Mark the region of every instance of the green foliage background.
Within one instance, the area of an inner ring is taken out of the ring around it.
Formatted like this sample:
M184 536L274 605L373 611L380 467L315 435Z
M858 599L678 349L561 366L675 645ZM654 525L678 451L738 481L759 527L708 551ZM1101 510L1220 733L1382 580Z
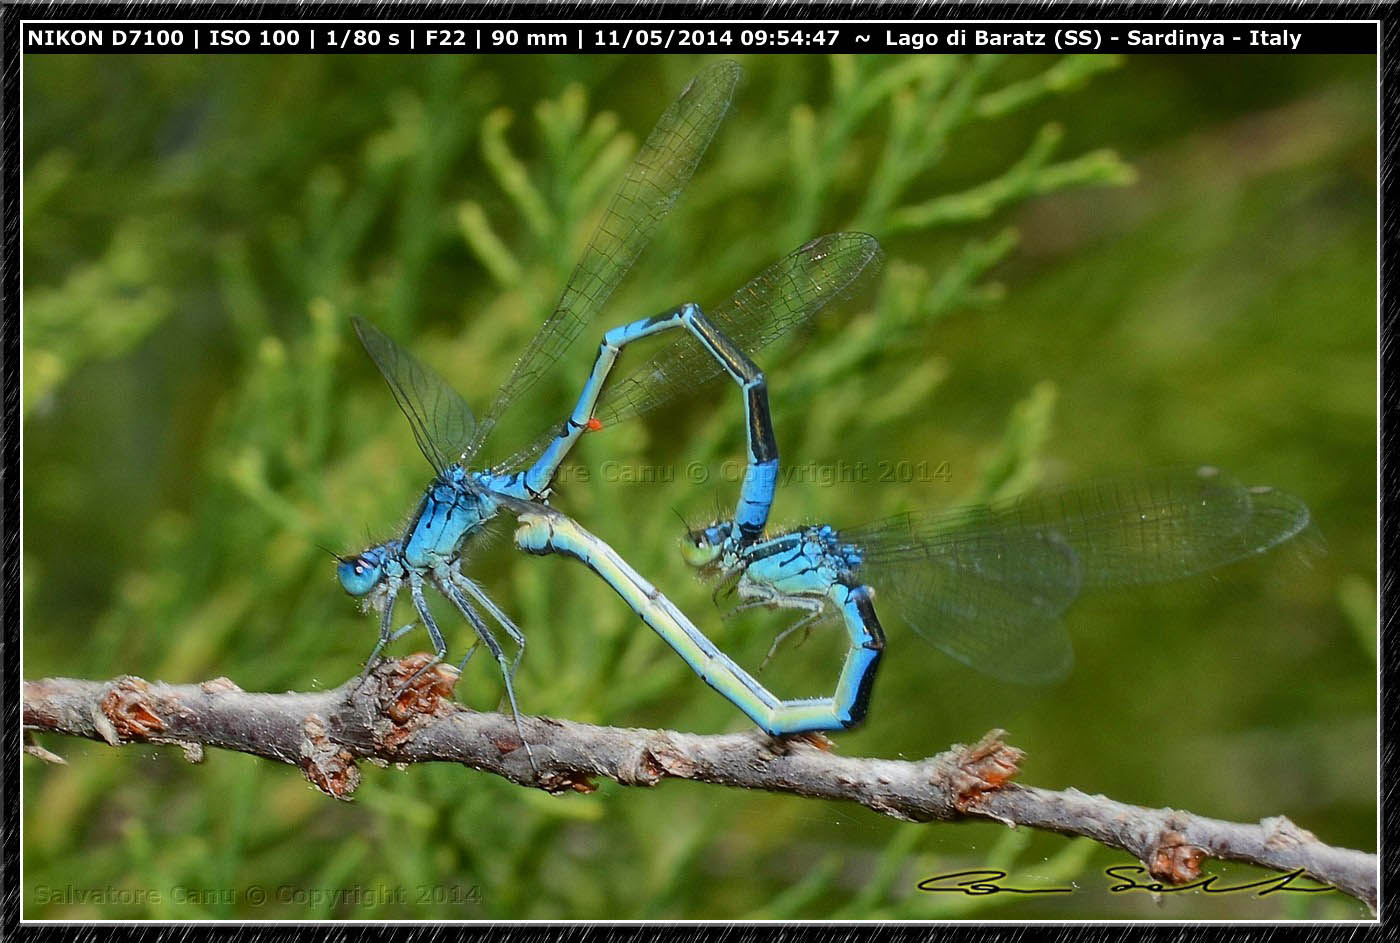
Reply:
M1162 462L1208 462L1307 499L1327 548L1314 541L1182 586L1082 601L1070 614L1079 667L1054 689L1009 688L955 665L895 625L867 726L835 740L843 754L923 757L1001 726L1027 754L1022 781L1244 821L1282 813L1332 843L1375 850L1375 61L1367 57L841 58L749 57L734 108L685 196L612 304L517 417L530 434L563 414L604 327L689 299L712 305L767 263L821 231L873 231L889 254L877 294L827 314L803 350L764 353L786 468L774 520L858 523L903 508L950 505ZM322 545L346 552L396 532L429 475L406 426L348 327L362 312L447 375L479 410L544 317L636 143L701 62L687 57L29 57L24 64L24 674L187 681L225 675L249 691L333 686L358 671L376 628L338 589ZM1109 895L1102 868L1129 861L1089 843L988 825L909 826L849 806L676 783L555 798L455 766L367 769L353 804L323 798L294 769L219 750L194 767L172 748L108 748L46 737L68 766L24 760L24 914L35 918L514 918L1365 917L1361 904L1341 896ZM503 538L473 559L474 570L531 637L517 686L524 710L592 722L718 732L747 726L580 566L517 554ZM733 496L743 437L736 396L719 386L656 417L586 439L557 503L609 541L740 658L755 665L782 619L766 615L724 624L676 553L677 510L700 521ZM919 894L922 877L1004 865L1021 887L1076 882L1077 894L1016 900ZM833 679L841 640L815 636L763 675L789 696L822 693ZM465 703L491 710L501 694L494 667L477 658L459 689ZM1232 883L1261 873L1213 862L1209 870ZM682 472L691 461L713 474L698 488ZM447 619L458 651L468 630Z

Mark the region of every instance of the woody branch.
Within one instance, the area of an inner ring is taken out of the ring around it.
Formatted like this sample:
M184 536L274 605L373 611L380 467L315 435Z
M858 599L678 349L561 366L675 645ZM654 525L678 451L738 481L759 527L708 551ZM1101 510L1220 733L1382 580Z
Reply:
M532 769L510 716L468 710L450 699L455 674L439 666L400 691L427 655L380 663L365 679L320 692L249 693L222 678L195 685L152 683L130 676L105 682L55 678L24 682L23 722L30 754L62 762L32 740L35 732L59 733L110 743L167 743L179 746L197 763L206 747L231 749L298 766L311 783L332 797L348 799L360 781L357 763L455 762L550 792L591 791L594 777L606 777L625 785L652 786L669 778L856 802L880 814L915 823L983 819L1086 837L1133 855L1162 884L1183 884L1198 878L1205 858L1231 859L1307 876L1377 906L1377 856L1327 845L1280 815L1254 823L1231 823L1177 810L1144 808L1071 789L1057 791L1013 784L1023 752L1002 742L1003 731L992 731L979 742L915 762L839 756L821 735L777 739L757 732L705 736L662 730L601 727L542 717L521 717L540 772Z

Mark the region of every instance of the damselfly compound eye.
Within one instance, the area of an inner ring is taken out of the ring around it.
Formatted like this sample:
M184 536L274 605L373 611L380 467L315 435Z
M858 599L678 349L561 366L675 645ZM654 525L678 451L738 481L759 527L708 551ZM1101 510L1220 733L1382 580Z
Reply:
M337 575L342 588L349 594L357 597L365 595L373 589L382 576L382 565L363 556L341 561L337 568Z

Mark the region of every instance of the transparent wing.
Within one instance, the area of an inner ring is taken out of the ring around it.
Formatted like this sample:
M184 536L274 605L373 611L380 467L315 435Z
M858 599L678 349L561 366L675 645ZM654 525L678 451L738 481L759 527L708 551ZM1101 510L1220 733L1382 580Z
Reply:
M1056 618L1080 591L1171 581L1201 573L1265 552L1303 531L1311 524L1308 509L1299 499L1267 487L1249 487L1217 469L1180 467L1161 470L1136 479L1106 480L1050 491L997 506L903 515L842 533L842 538L860 546L876 585L896 600L901 613L923 637L966 662L998 676L1030 681L1039 659L1052 664L1061 648L1067 670L1069 649ZM1006 658L1013 670L998 670Z
M1310 510L1300 499L1268 487L1250 487L1213 467L1180 469L1152 480L1108 482L1076 492L1062 493L1056 505L1039 509L1049 520L1060 520L1062 532L1083 559L1087 588L1105 588L1170 581L1196 575L1263 553L1298 535L1311 524Z
M741 71L736 62L724 59L700 72L664 113L638 152L576 267L555 308L514 367L482 422L478 426L462 458L473 456L508 407L534 385L596 315L652 237L659 222L667 214L690 179L727 110Z
M1071 548L1051 534L1004 532L970 517L944 540L868 549L860 578L874 581L877 609L887 602L920 636L957 660L1000 679L1021 683L1045 683L1064 677L1072 665L1072 648L1059 617L1081 591L1080 561ZM841 535L856 542L854 535Z
M1012 539L1027 535L1046 535L1064 543L1080 561L1084 588L1106 588L1172 581L1201 573L1265 552L1308 528L1311 516L1303 501L1269 487L1246 487L1236 478L1215 468L1182 466L1163 469L1133 479L1107 479L1039 493L996 506L908 514L842 533L844 537L868 549L867 560L931 551L972 534L979 540Z
M352 323L363 345L385 379L396 401L408 420L420 449L439 475L462 453L471 438L476 424L471 410L459 394L438 374L418 361L366 320L354 316Z
M876 271L881 253L875 237L861 233L835 233L814 239L760 273L722 304L705 312L710 321L751 358L763 347L810 320L822 308L852 293L865 275ZM720 377L723 368L692 336L684 335L662 347L645 363L619 379L609 380L594 413L606 427L647 412L683 394L693 395L699 387ZM511 469L526 464L558 434L552 426L500 467Z

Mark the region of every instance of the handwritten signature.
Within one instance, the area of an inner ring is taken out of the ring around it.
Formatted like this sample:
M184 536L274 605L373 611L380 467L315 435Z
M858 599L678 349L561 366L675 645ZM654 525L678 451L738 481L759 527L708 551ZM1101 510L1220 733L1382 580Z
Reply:
M1334 890L1331 886L1296 886L1293 882L1305 878L1302 868L1278 876L1241 884L1220 886L1218 876L1211 876L1184 885L1168 885L1152 880L1144 883L1136 878L1148 874L1147 869L1139 865L1121 865L1106 868L1104 874L1117 882L1109 886L1110 893L1122 893L1135 890L1153 893L1171 893L1194 890L1209 894L1230 894L1254 891L1261 897L1280 892L1305 893L1322 893ZM965 896L985 896L997 894L1057 894L1072 893L1076 887L1014 887L1000 883L1008 877L1008 872L997 869L971 869L927 878L918 883L917 888L924 892L961 894Z
M1257 896L1263 897L1277 892L1308 893L1322 893L1334 890L1331 886L1294 886L1293 881L1300 879L1307 879L1302 868L1277 876L1243 884L1217 886L1218 876L1213 875L1194 882L1181 885L1165 885L1155 881L1140 883L1134 876L1148 874L1147 869L1139 865L1124 865L1105 868L1105 875L1123 882L1109 886L1110 892L1117 893L1135 890L1142 890L1154 893L1171 893L1190 890L1198 890L1208 894L1227 894L1257 891Z
M1075 889L1071 887L1053 888L1019 888L1006 886L999 883L1009 875L1006 871L991 869L972 869L924 879L917 886L919 890L930 892L961 893L967 896L983 896L1000 893L1039 894L1070 893ZM941 882L955 881L952 886L938 886Z

